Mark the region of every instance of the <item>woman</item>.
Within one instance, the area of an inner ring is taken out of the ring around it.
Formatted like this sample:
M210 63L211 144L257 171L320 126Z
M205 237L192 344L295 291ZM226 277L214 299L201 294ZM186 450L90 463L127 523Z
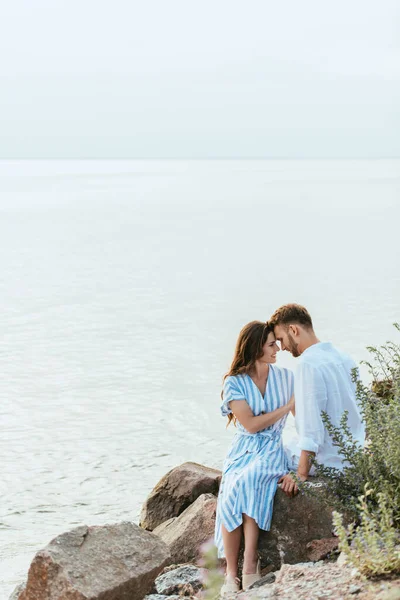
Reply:
M274 366L279 349L271 325L255 321L246 325L240 332L230 370L225 376L222 397L221 415L228 416L228 424L233 420L238 430L224 463L222 480L218 500L215 539L219 557L225 557L227 564L226 577L221 593L225 594L239 591L238 562L242 533L244 534L244 557L242 577L242 588L246 589L261 577L257 551L259 528L269 531L272 516L273 502L278 480L288 471L287 459L284 452L281 436L288 412L294 412L293 383L293 373L286 369Z

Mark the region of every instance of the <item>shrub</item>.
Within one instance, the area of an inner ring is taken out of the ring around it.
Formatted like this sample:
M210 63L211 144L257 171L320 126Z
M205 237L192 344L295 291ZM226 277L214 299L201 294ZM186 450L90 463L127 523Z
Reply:
M347 556L352 564L363 574L369 576L386 575L396 572L400 572L400 537L399 532L394 525L393 511L383 493L377 493L377 506L371 507L368 502L368 497L374 492L366 485L365 492L359 499L358 507L360 520L357 528L354 523L345 528L342 516L338 512L334 512L333 517L334 526L339 539L339 547Z
M204 591L198 596L203 600L215 600L219 598L221 588L224 582L224 577L217 554L217 549L212 538L204 544L201 549L201 553L202 557L200 563L204 569Z
M373 576L400 571L400 367L400 346L389 342L380 348L368 347L373 359L366 363L373 378L371 387L363 385L354 372L357 389L357 399L366 425L367 437L365 448L361 448L354 440L348 426L346 412L343 416L340 427L333 426L327 414L323 414L324 423L346 464L343 471L316 465L317 474L326 478L329 502L342 513L346 515L346 519L336 512L334 521L340 541L340 548L363 573ZM343 521L353 519L353 524L346 528ZM400 332L400 326L395 324L396 329Z

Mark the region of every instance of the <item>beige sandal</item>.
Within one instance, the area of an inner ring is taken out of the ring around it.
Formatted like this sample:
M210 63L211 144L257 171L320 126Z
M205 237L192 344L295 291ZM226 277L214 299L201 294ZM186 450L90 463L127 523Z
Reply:
M247 589L261 578L261 573L260 560L258 560L257 564L256 573L248 574L242 573L242 585L243 591Z
M236 593L240 591L240 582L239 578L230 576L230 575L225 576L225 580L224 584L221 589L220 594L222 596L224 596Z

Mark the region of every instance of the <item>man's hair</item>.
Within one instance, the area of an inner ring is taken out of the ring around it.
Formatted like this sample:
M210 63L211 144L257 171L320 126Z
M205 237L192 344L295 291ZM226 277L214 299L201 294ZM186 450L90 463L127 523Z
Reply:
M281 325L287 326L291 324L297 324L302 326L307 329L313 328L312 320L310 315L306 308L297 304L292 303L290 304L284 305L277 309L268 322L274 326Z

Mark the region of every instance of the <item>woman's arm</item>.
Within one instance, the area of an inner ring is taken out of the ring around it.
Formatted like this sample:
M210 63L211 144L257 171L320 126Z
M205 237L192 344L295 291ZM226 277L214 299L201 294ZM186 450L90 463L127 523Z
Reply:
M235 416L244 428L250 433L256 433L274 424L283 417L288 414L288 412L294 408L294 397L292 397L290 401L285 405L271 412L257 416L254 415L247 401L243 400L235 400L230 402L230 408Z
M292 403L292 405L290 409L291 413L292 411L293 416L295 416L295 402L294 395L290 398L289 404Z

